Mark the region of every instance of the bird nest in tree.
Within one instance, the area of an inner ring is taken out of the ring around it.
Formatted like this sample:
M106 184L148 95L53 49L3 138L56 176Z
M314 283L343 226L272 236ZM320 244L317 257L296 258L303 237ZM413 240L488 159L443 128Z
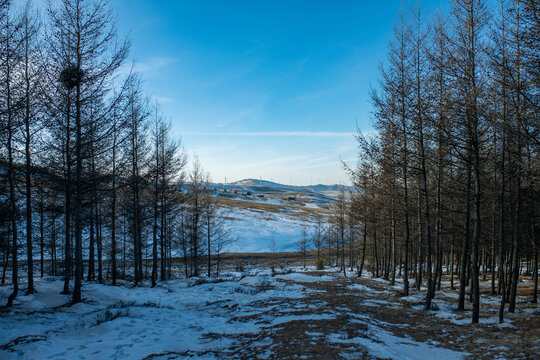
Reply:
M63 70L60 75L59 80L66 88L70 89L76 86L81 83L84 74L82 70L78 67L74 65L70 65Z

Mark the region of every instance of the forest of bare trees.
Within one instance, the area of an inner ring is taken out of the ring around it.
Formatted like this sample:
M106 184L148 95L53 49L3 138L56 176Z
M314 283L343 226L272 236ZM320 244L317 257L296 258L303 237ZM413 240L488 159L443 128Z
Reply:
M6 305L11 307L19 292L20 276L27 278L25 294L34 293L34 276L64 276L64 294L71 294L73 303L81 302L83 281L117 284L119 277L138 285L148 278L153 286L171 276L173 256L184 257L187 276L199 273L199 259L208 254L208 274L212 270L211 254L221 252L229 239L211 196L208 179L197 160L186 182L187 156L180 141L173 135L170 122L144 92L141 76L131 69L128 63L129 41L118 34L114 14L103 1L84 0L51 2L45 9L29 2L18 8L11 1L3 0L0 4L0 169L0 236L3 285L10 268L13 290ZM39 258L39 267L33 260Z
M388 54L380 69L379 82L372 91L373 119L377 136L358 135L360 153L358 165L352 172L355 190L351 203L369 246L377 250L368 255L374 272L394 282L397 272L403 276L403 295L409 295L409 280L413 278L416 289L426 288L425 307L430 310L443 275L448 275L452 288L459 287L458 310L464 310L467 297L472 306L472 323L478 322L481 297L480 280L490 281L490 294L500 294L500 318L503 322L504 311L515 312L520 275L530 275L535 285L531 302L537 303L538 264L540 140L539 103L540 88L539 1L502 0L489 2L480 0L455 0L448 12L440 10L428 15L419 4L400 14L388 47Z
M141 2L98 0L0 0L0 358L49 359L70 358L153 359L160 358L391 359L538 358L540 339L538 296L540 212L540 0L469 0L378 2L249 1ZM198 149L202 159L224 183L214 182L196 153L187 153L187 146ZM134 43L119 30L127 24L138 35ZM144 62L136 64L133 53L142 54Z
M425 309L432 309L444 275L459 292L457 310L465 310L467 299L472 305L472 322L478 322L481 297L480 280L491 282L489 292L500 295L500 322L506 310L514 313L521 275L532 276L534 289L531 301L537 303L538 263L540 141L539 110L539 6L536 0L454 0L447 12L428 13L419 4L398 15L386 59L381 62L379 80L371 95L375 136L358 135L359 157L357 167L348 170L354 183L352 193L342 187L328 219L319 216L312 230L305 228L296 244L306 266L307 252L316 251L318 268L335 264L346 277L347 265L361 277L365 269L395 285L397 277L403 277L403 295L409 295L410 285L419 290L425 285ZM142 78L128 62L129 40L118 34L115 16L102 0L61 0L40 8L30 2L18 7L6 0L0 2L0 236L3 285L10 272L13 291L6 304L10 307L19 293L19 283L26 283L25 294L34 293L34 276L63 276L65 294L72 294L72 303L81 302L83 281L117 284L118 278L139 285L148 280L152 286L171 277L174 257L183 259L185 276L220 273L220 254L231 239L212 191L210 178L196 157L190 170L182 143L173 135L171 122L144 91Z

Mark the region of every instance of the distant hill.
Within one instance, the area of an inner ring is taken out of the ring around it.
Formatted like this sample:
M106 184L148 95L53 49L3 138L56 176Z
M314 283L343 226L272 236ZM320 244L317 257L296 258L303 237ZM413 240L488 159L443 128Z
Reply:
M326 185L322 184L306 186L285 185L266 180L250 179L245 179L231 183L216 183L212 184L217 201L222 208L226 209L226 224L230 226L231 236L238 241L228 247L226 251L235 252L247 251L251 252L270 251L270 244L272 239L276 240L278 251L295 251L296 247L295 241L301 238L303 226L311 227L315 225L318 219L327 222L339 193L340 185ZM345 186L343 190L347 192L352 188Z
M236 191L249 192L253 194L282 194L303 196L311 198L316 201L331 201L335 200L341 186L336 184L330 185L319 184L317 185L302 186L286 185L273 182L267 180L249 179L244 179L232 183L222 184L224 183L215 184L217 188L225 189L228 191ZM352 188L348 186L343 186L344 190L347 192Z

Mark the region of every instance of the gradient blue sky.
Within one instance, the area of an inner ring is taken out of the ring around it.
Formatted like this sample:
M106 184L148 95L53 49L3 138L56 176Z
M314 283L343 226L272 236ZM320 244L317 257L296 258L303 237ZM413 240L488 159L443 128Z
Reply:
M370 86L376 84L379 64L386 55L386 46L402 1L184 1L112 0L111 4L118 17L120 33L128 35L132 42L131 57L137 63L136 68L143 76L146 91L160 103L164 114L172 119L174 133L182 138L185 147L191 156L197 153L203 166L217 182L238 180L249 177L266 179L288 184L348 183L339 158L354 164L356 145L353 135L357 126L364 131L371 131L369 95Z

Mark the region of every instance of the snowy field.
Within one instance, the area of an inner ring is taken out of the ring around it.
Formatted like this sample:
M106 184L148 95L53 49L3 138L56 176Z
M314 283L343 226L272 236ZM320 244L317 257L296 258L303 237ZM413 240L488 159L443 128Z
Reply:
M300 268L280 269L281 274L272 277L270 270L253 268L242 272L230 272L219 278L197 278L170 280L154 288L121 286L115 287L90 283L83 287L84 302L67 307L70 297L59 294L62 289L61 279L49 278L37 281L38 294L18 297L13 311L1 313L0 359L160 359L191 358L212 359L235 358L292 358L302 355L311 358L355 359L360 358L425 359L459 359L471 355L462 345L451 348L440 341L447 336L457 342L454 333L461 334L468 324L466 317L453 315L452 306L439 299L440 315L428 317L444 330L439 335L437 329L429 339L416 339L415 320L404 323L403 307L409 307L414 316L426 316L416 304L421 296L413 295L407 298L396 298L392 287L382 287L382 280L366 278L359 283L352 273L350 279L331 271L302 273ZM501 326L488 319L483 326L511 333L516 329L511 321ZM3 303L12 288L0 287L0 299ZM505 344L493 344L504 350Z
M321 215L323 223L327 221L328 215L328 210L320 208L325 204L329 206L335 202L338 186L318 185L305 187L284 185L262 180L247 179L229 184L214 184L220 192L216 197L223 207L223 215L227 217L226 223L235 242L225 248L223 252L272 252L271 243L275 241L277 252L289 252L298 250L295 244L302 236L302 226L308 226L312 229L316 222L316 214ZM224 188L227 188L229 197L222 197ZM228 199L234 201L236 206L227 206ZM286 200L291 196L300 201L290 201ZM264 194L264 198L259 198L255 194ZM252 195L247 196L243 194L249 191ZM262 207L254 206L254 204L262 205ZM235 189L239 194L234 194Z
M271 242L274 238L276 245L276 251L280 252L289 251L297 251L295 242L301 239L302 226L311 226L314 224L304 220L299 217L282 212L273 213L271 212L259 212L235 208L227 211L227 215L236 219L227 221L227 225L230 227L231 235L236 241L225 248L224 252L271 252Z

